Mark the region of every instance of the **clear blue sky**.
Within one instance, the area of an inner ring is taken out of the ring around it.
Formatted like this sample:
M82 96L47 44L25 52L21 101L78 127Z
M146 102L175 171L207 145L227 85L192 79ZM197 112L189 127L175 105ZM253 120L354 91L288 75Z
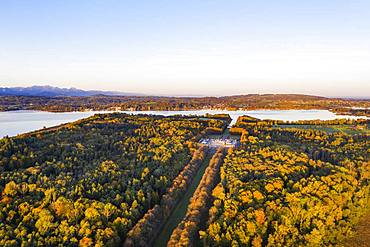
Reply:
M1 0L0 8L0 86L17 86L44 85L138 92L149 94L198 95L223 95L253 93L303 93L330 96L370 96L370 1L317 0L303 1L270 1L196 0L149 1L75 0L71 1Z

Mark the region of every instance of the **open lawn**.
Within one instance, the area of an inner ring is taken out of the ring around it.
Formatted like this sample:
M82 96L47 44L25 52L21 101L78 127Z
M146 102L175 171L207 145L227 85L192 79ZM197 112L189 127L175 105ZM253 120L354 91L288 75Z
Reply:
M325 131L325 132L330 133L340 132L351 135L360 134L370 134L369 126L363 125L313 125L280 125L277 127L286 128L294 128L309 129Z
M370 214L369 212L360 219L359 223L355 226L354 231L354 235L344 241L344 246L346 247L350 247L354 246L359 247L366 247L370 246Z
M182 220L186 214L187 210L190 200L194 193L205 171L214 152L211 151L204 160L196 176L193 180L192 183L187 191L184 195L182 199L174 210L155 241L153 246L158 247L167 246L167 243L173 231Z

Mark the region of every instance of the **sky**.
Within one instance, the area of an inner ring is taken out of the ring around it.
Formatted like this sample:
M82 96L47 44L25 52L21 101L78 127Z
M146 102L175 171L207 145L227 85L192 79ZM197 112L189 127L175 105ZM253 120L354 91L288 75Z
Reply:
M113 90L127 92L135 92L153 95L229 95L255 93L299 93L329 96L370 97L370 0L328 0L292 1L272 0L268 1L222 0L158 0L154 1L126 0L68 0L58 1L0 0L0 87L44 85L100 90Z

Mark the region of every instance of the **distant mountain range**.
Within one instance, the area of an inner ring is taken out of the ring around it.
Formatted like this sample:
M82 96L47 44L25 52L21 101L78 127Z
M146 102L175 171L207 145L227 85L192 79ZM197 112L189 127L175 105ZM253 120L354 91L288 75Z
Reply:
M119 96L143 96L143 94L137 93L129 93L113 91L109 91L87 90L83 90L75 88L63 88L48 86L33 86L29 87L0 87L0 96L45 96L49 97L66 96L92 96L96 95Z

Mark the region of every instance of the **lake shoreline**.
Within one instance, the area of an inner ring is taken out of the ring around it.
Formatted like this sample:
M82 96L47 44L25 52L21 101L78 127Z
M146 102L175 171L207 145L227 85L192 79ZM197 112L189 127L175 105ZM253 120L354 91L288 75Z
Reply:
M111 110L107 109L103 110L95 109L89 109L81 111L54 111L39 109L27 109L5 110L0 110L0 112L9 112L32 111L38 112L59 113L75 113L98 112L104 113L123 112L158 112L167 111L165 112L174 111L178 112L199 111L225 111L229 112L248 111L298 111L302 110L307 111L316 111L325 110L333 113L338 116L351 116L369 118L368 114L352 114L349 112L338 112L334 110L336 109L330 108L291 108L287 109L283 108L242 108L238 109L216 108L191 108L187 109L183 109L161 110L135 110L129 109ZM356 109L370 109L368 108L353 108Z
M309 120L328 120L344 118L349 119L370 119L367 117L363 117L347 115L337 115L330 111L318 109L302 110L265 110L236 110L232 111L228 110L202 109L203 110L162 111L81 111L59 112L54 112L31 110L26 110L6 111L0 112L0 137L7 136L13 136L30 132L46 128L54 127L63 124L76 121L97 114L122 113L136 115L140 114L149 115L155 115L172 116L176 115L195 116L202 116L208 114L229 114L232 119L231 126L235 123L238 117L245 115L249 115L261 119L281 120L286 121Z

